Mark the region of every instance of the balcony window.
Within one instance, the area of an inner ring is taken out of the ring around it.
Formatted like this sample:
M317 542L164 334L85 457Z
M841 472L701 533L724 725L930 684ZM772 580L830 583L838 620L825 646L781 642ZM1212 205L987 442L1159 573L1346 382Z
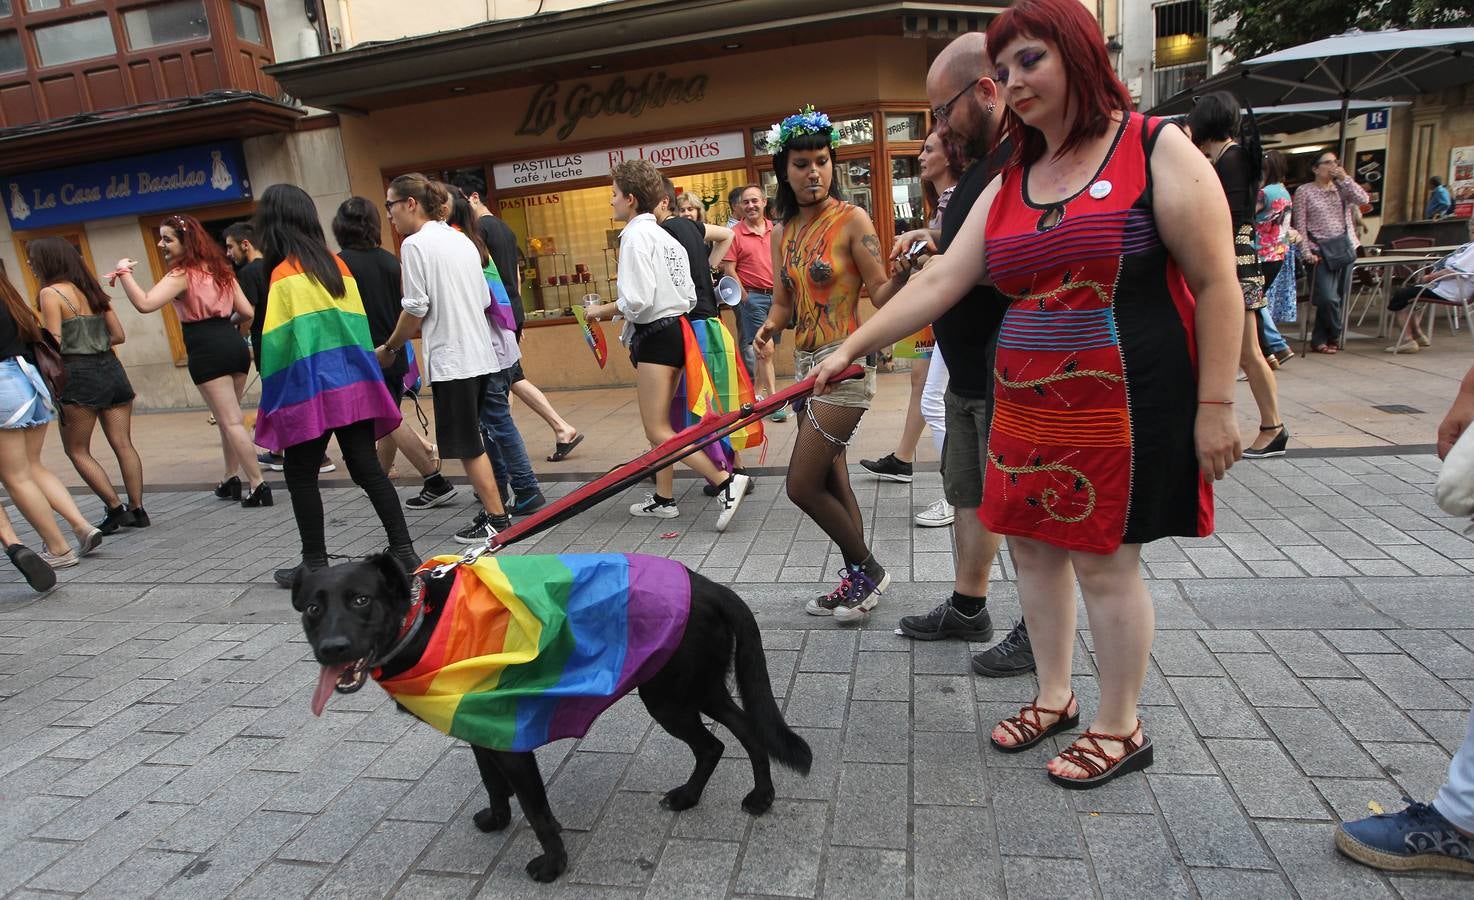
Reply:
M117 49L109 19L106 14L34 28L33 34L40 63L43 67L63 65L91 58L114 55Z
M1206 6L1201 0L1185 0L1158 5L1153 8L1155 20L1155 46L1154 65L1158 68L1194 63L1205 63L1208 59L1208 18Z
M0 0L0 17L6 17L12 15L12 4L11 0Z
M0 73L5 73L24 70L26 65L23 49L17 32L13 31L0 33Z
M25 0L26 9L31 12L38 12L59 9L62 4L62 0Z
M202 0L172 0L167 2L130 10L123 13L124 24L129 47L134 50L145 49L161 45L209 38L210 32Z
M231 7L236 37L244 42L260 45L265 45L260 18L260 14L258 10L237 0L232 0Z

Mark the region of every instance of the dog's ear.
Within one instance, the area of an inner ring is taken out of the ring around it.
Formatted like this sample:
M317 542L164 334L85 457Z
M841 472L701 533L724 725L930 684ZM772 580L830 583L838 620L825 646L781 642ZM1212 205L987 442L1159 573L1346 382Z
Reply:
M391 556L385 553L378 553L370 556L365 560L366 564L376 569L389 590L389 597L393 599L396 607L407 606L410 589L410 581L400 564Z
M294 575L291 590L291 600L293 608L300 613L304 610L306 593L303 589L305 578L308 573L307 566L299 566Z

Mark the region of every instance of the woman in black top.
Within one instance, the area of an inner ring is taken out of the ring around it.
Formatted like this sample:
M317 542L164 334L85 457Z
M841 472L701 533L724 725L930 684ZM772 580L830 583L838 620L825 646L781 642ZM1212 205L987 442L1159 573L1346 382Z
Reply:
M340 204L332 223L332 230L341 249L338 254L356 280L375 346L383 343L393 332L401 310L402 289L399 259L380 246L381 226L376 204L360 196L354 196ZM406 418L397 429L379 442L378 457L384 472L390 471L396 450L403 453L425 481L420 494L405 502L412 509L430 508L453 499L457 489L441 476L433 444L426 445ZM405 394L404 379L408 370L406 354L398 354L392 364L383 370L385 384L397 404Z
M1258 348L1258 310L1267 305L1263 278L1254 244L1253 222L1262 167L1262 153L1251 115L1247 149L1233 139L1239 131L1239 103L1231 93L1219 91L1198 98L1186 121L1193 142L1212 161L1227 197L1233 228L1238 270L1245 306L1240 362L1259 410L1261 425L1257 438L1243 450L1243 458L1264 458L1283 455L1290 435L1281 421L1278 406L1276 377Z
M16 507L41 537L46 547L37 555L52 569L78 565L78 554L73 551L54 520L53 511L69 522L79 542L80 555L88 555L102 543L102 533L83 517L70 493L41 461L47 425L55 416L56 403L35 365L29 345L41 339L41 326L30 306L2 273L0 273L0 479ZM21 561L10 546L6 551L19 568Z

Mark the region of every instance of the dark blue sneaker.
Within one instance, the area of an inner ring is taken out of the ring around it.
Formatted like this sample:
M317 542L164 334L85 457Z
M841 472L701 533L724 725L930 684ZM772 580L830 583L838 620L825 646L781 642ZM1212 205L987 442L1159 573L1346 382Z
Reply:
M547 501L543 493L539 489L529 494L516 496L509 509L510 513L515 516L524 516L546 505Z
M1431 805L1414 802L1408 797L1403 797L1410 805L1400 813L1374 815L1366 818L1341 824L1335 832L1335 846L1341 853L1354 860L1375 868L1396 871L1434 869L1474 875L1474 839L1462 833Z

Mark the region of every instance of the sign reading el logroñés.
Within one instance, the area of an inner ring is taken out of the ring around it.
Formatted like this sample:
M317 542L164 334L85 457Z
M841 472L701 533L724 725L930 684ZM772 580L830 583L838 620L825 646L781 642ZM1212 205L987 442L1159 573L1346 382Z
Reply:
M3 200L13 231L29 230L104 218L177 210L252 197L240 142L228 141L0 178Z

